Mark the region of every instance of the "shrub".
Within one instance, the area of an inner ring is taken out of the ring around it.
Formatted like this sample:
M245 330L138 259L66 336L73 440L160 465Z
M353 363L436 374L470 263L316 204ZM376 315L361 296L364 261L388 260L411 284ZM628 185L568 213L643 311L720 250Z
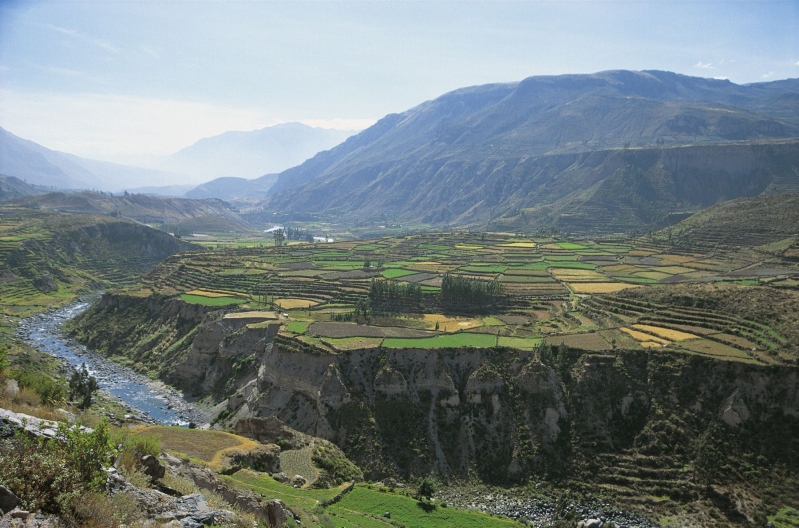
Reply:
M79 425L72 426L62 421L58 426L56 437L52 439L41 436L35 437L20 430L13 438L0 441L0 480L19 497L21 506L26 509L58 514L65 510L75 496L92 491L101 491L105 483L105 473L102 468L109 463L113 450L110 445L107 423L103 422L91 432L82 431Z
M33 390L39 397L42 405L51 406L51 407L64 402L66 398L66 390L62 382L36 372L29 372L17 370L13 370L9 373L9 377L16 380L21 388Z
M90 375L84 362L81 369L74 372L69 382L69 394L70 400L77 400L79 409L85 409L90 406L93 393L97 391L99 387L96 378Z

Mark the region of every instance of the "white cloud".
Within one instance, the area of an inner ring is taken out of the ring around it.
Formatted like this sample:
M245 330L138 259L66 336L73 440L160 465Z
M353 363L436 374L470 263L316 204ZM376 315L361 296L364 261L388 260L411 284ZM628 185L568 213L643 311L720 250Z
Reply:
M120 48L105 40L91 37L75 30L58 26L52 24L48 24L47 27L52 30L63 35L88 43L106 50L107 51L113 53L119 53Z
M767 72L769 73L765 73L761 75L761 79L767 79L773 76L775 72L771 71Z
M700 61L694 65L694 68L707 69L714 69L714 68L711 63L704 63Z
M729 77L725 76L715 76L717 77L713 77L713 79L718 80L729 80Z
M798 66L799 66L799 61L795 62L795 65Z
M374 123L372 119L276 119L263 110L193 102L117 95L28 93L0 90L0 126L19 136L41 144L49 148L96 159L117 160L129 156L170 154L203 138L234 130L254 130L288 121L299 121L312 126L350 130L364 128Z

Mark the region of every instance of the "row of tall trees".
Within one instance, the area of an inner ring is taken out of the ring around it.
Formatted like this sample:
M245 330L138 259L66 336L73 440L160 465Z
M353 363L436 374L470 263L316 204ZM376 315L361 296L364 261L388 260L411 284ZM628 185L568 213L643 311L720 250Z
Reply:
M401 312L418 310L422 306L423 300L423 293L420 285L413 283L409 283L380 279L372 279L368 296L371 309L377 312Z
M505 295L505 288L498 280L487 281L460 276L447 273L443 277L440 294L441 305L444 309L455 310L480 311L494 305L503 299Z

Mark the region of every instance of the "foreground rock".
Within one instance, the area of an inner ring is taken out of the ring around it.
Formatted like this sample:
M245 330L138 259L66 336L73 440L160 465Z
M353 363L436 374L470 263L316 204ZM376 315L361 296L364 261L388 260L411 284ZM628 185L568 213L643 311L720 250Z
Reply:
M0 485L0 513L5 513L9 512L15 508L19 504L19 500L17 496L10 490L4 486Z

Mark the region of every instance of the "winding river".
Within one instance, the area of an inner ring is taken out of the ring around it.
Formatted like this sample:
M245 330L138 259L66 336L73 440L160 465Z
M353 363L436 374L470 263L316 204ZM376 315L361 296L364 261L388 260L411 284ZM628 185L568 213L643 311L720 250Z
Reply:
M85 311L91 304L90 300L82 299L64 307L48 311L22 320L19 325L18 336L32 347L47 353L76 368L80 368L82 364L86 364L88 372L97 379L100 390L122 401L132 416L150 423L187 425L191 422L200 424L206 421L205 413L201 410L183 399L181 393L159 382L154 381L89 350L65 334L62 329L62 324L69 319Z

